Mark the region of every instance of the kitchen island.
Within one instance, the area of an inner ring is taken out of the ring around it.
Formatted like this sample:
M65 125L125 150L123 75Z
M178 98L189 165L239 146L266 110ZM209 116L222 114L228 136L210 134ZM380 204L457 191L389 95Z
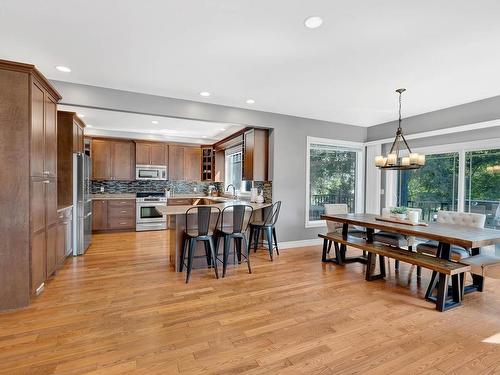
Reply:
M185 214L187 210L193 207L197 207L208 204L211 206L218 207L221 211L228 206L243 204L251 206L254 211L252 221L262 220L265 214L264 212L266 208L271 206L271 203L253 203L243 200L235 200L227 198L217 197L195 197L191 196L188 198L184 198L188 204L178 205L168 205L165 207L158 207L158 210L167 216L167 226L170 238L169 245L170 263L173 269L178 272L180 271L180 262L182 251L182 243L184 231L186 229ZM193 268L202 268L207 266L204 247L203 243L199 242L196 249ZM229 215L225 215L224 220L227 224L231 224L232 217ZM215 218L211 224L215 225ZM180 199L178 196L172 199ZM192 214L195 215L195 209Z

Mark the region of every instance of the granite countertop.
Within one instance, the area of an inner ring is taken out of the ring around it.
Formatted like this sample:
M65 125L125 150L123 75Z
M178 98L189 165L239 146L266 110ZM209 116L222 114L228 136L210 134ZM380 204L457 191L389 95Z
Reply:
M228 206L243 204L249 205L255 210L261 209L273 205L270 203L252 203L248 201L242 200L235 200L226 198L216 197L218 198L212 197L202 196L199 198L208 198L212 200L220 202L212 205L211 206L217 207L221 210ZM168 206L164 207L157 207L157 210L163 214L168 215L180 215L185 213L190 207L199 207L195 205L190 205Z
M132 193L103 193L101 194L92 194L91 197L94 200L103 200L122 199L136 199L136 194Z
M71 204L68 205L58 205L58 207L57 212L61 212L71 208L74 206Z

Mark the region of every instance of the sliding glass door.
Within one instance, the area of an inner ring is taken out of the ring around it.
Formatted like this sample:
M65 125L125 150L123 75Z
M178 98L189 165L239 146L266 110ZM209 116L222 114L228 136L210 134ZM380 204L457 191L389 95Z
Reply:
M469 212L486 214L486 227L500 229L500 172L495 171L495 166L500 166L500 149L488 149L490 150L471 151L465 153L465 188L464 211Z
M414 207L422 209L422 218L426 221L432 221L435 217L438 210L447 210L456 211L458 208L458 187L459 165L459 152L451 152L453 153L431 154L426 155L426 165L421 169L409 171L403 171L399 173L398 204L402 206Z

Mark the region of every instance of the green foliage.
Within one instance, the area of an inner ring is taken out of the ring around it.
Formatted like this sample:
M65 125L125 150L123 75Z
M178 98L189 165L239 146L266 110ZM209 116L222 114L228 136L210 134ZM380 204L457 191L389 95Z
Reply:
M404 206L400 206L402 207L395 207L390 210L391 213L396 214L406 214L408 212L408 208Z
M500 173L495 173L487 171L487 166L500 165L500 149L492 150L476 151L467 154L466 163L466 196L468 199L469 193L472 200L489 200L496 201L500 200ZM469 188L469 181L470 183L470 191Z
M311 148L310 153L310 195L317 195L340 194L344 195L355 194L356 164L356 152L335 150L334 148L320 147L322 148Z

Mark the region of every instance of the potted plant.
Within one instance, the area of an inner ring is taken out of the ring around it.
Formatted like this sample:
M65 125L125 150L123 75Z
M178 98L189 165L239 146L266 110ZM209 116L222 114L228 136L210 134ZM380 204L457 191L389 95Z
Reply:
M408 208L406 207L395 207L391 209L391 213L395 218L403 220L406 219L408 211Z

